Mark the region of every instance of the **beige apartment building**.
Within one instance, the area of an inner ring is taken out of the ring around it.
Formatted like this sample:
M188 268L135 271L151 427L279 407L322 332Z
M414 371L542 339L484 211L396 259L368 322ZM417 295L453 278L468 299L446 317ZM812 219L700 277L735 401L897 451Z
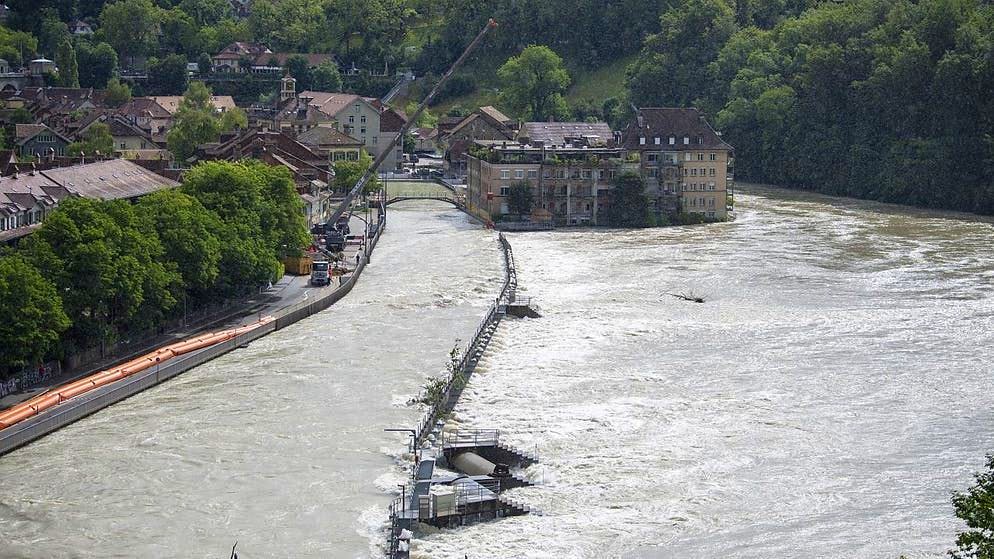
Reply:
M623 135L623 144L628 153L638 155L640 171L646 182L646 192L657 215L678 213L693 214L709 220L726 220L731 210L729 194L733 187L732 165L733 161L733 148L723 140L696 108L642 108L637 111L635 118Z
M576 143L542 146L497 140L477 140L468 152L467 205L472 212L484 218L496 221L512 217L509 202L510 189L517 184L528 184L532 191L532 220L551 222L558 226L606 224L606 210L610 204L609 195L614 177L626 170L638 171L634 164L626 167L621 148L602 145L585 145L578 138Z

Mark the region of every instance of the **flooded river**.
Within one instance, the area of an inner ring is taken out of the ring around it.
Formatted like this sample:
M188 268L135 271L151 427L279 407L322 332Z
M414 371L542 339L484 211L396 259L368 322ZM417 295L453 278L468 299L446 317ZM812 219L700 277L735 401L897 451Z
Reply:
M415 542L416 557L943 557L959 527L950 503L951 490L965 488L994 444L994 393L990 373L994 349L994 227L988 222L780 191L755 189L737 195L739 218L731 224L639 231L577 230L509 235L518 263L520 294L536 298L544 318L504 321L455 414L464 426L500 428L511 443L538 452L543 462L527 471L541 486L516 490L516 497L545 513L458 529L433 531ZM236 539L243 557L365 557L379 554L391 492L405 477L396 460L404 440L381 429L413 425L419 414L402 404L443 361L454 340L472 332L502 279L493 236L444 206L411 204L391 213L389 227L356 291L329 310L71 426L0 459L0 557L225 557ZM705 304L682 301L667 293L702 296Z

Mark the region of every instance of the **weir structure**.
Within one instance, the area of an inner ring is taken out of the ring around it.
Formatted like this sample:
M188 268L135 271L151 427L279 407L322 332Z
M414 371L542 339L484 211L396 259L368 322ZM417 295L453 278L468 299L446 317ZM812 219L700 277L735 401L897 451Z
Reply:
M410 480L389 507L390 529L388 545L390 559L407 559L410 553L410 541L418 523L441 527L452 527L479 521L540 512L502 494L504 490L531 485L531 481L514 471L539 462L536 455L516 449L502 441L498 430L476 429L445 430L445 420L453 410L501 321L516 304L517 277L511 247L503 233L499 233L497 239L503 256L505 277L500 293L491 305L458 362L453 365L443 387L430 402L424 416L415 429L408 430L412 436L411 449L415 457ZM436 472L436 466L445 466L449 472Z

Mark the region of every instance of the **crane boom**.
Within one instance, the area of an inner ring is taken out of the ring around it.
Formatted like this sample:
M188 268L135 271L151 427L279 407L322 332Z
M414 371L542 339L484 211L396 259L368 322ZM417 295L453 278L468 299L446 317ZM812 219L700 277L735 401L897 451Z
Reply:
M408 132L420 116L451 76L464 62L468 57L479 45L489 31L498 25L494 20L490 19L484 27L435 85L389 144L375 159L353 188L348 193L342 203L335 211L327 223L332 226L338 219L350 206L356 197L361 192L378 168Z

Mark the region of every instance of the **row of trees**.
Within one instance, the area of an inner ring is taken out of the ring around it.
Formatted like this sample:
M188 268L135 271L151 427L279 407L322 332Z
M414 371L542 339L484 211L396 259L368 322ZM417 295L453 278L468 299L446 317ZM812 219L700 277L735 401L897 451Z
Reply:
M73 198L64 201L19 248L0 255L0 313L6 318L0 328L0 375L60 354L121 339L218 298L233 296L282 276L281 256L298 253L310 240L291 177L286 169L251 162L205 162L187 173L181 189L158 191L134 203Z
M741 178L883 201L994 214L994 96L994 5L968 0L855 0L843 3L826 2L781 19L769 29L743 24L735 6L723 0L687 0L666 11L661 18L661 30L647 39L641 55L628 71L631 100L640 106L677 106L695 104L707 111L737 149L736 173Z

